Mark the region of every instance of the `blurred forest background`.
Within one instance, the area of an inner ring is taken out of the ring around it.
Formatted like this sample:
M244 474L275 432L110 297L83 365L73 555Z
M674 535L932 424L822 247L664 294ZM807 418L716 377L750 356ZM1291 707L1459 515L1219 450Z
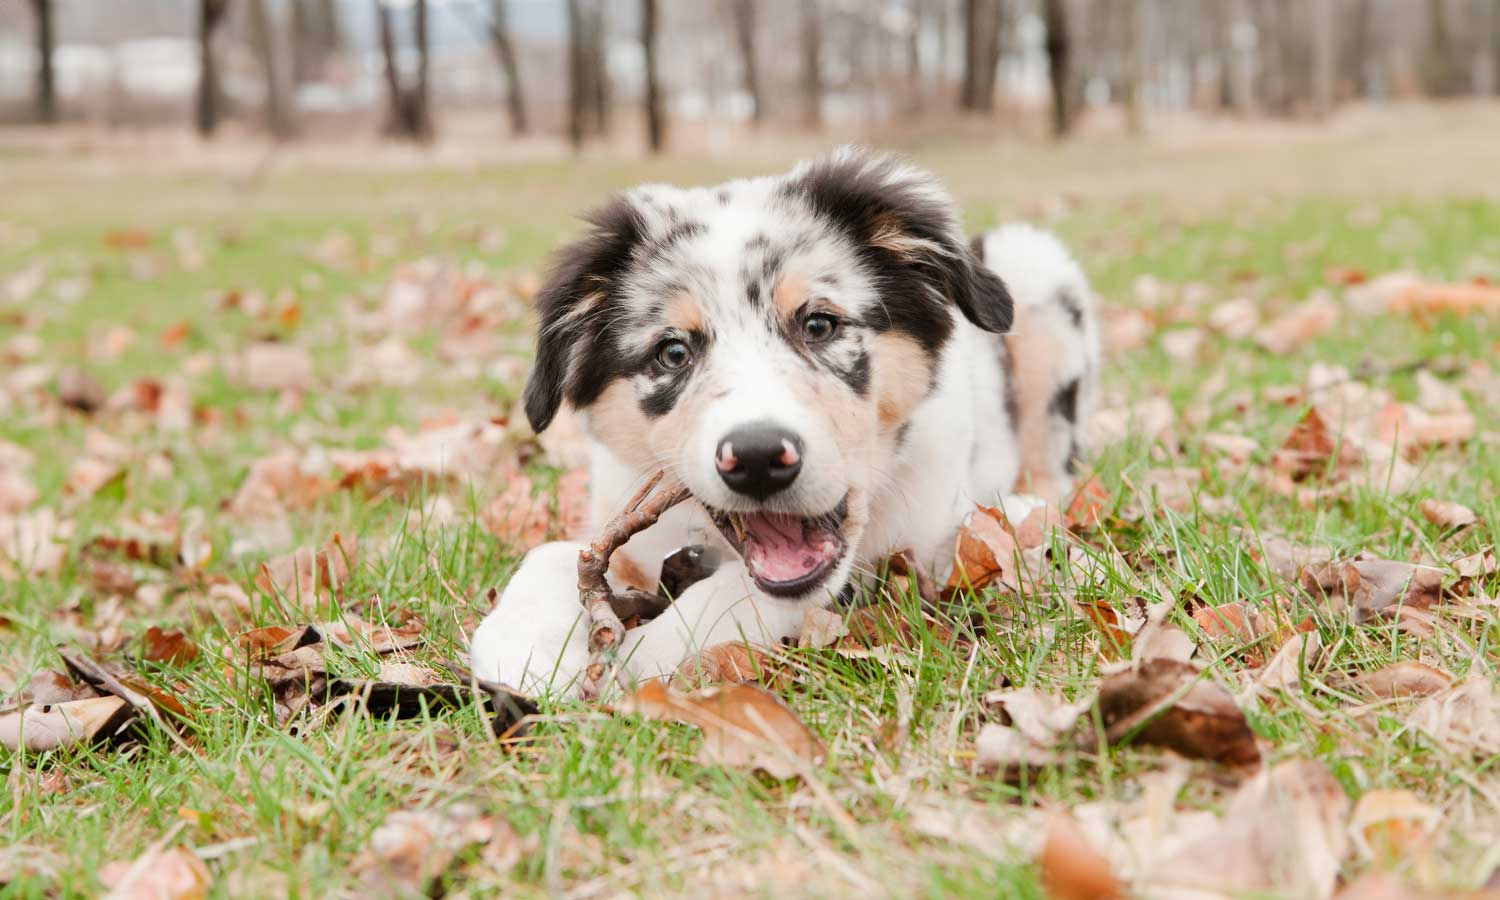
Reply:
M1500 93L1500 0L3 0L0 4L0 123L174 128L220 142L259 134L284 141L368 134L421 142L462 134L529 147L599 144L622 150L731 149L748 136L808 132L875 137L976 127L1027 136L1138 132L1173 117L1319 119L1342 105Z

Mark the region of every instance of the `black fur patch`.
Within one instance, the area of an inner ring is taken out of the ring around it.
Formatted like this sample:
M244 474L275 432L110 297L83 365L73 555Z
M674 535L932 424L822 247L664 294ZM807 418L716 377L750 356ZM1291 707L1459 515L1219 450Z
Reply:
M752 307L759 308L762 306L763 300L761 292L761 285L759 281L752 278L746 278L746 297L747 301Z
M840 372L840 377L858 396L863 397L868 394L871 380L871 367L868 353L861 351L846 371Z
M1067 313L1076 329L1082 330L1084 317L1083 305L1074 293L1066 289L1062 289L1057 292L1056 301L1057 305Z
M532 428L541 433L550 423L564 399L581 408L596 399L610 381L623 373L621 358L606 346L605 331L609 316L609 293L630 267L645 230L640 214L630 201L620 196L587 217L592 227L586 235L560 251L545 286L536 299L540 319L536 360L524 392L526 414ZM604 294L583 315L572 315L580 303L588 302L595 294Z
M641 398L641 408L644 414L652 418L657 418L671 411L685 390L689 380L685 377L675 377L658 386Z
M1061 416L1070 424L1076 423L1077 411L1077 401L1080 384L1078 379L1069 382L1055 393L1049 404L1049 410L1053 413Z
M955 213L951 204L900 181L890 186L899 164L887 159L853 157L822 161L807 168L801 177L782 186L782 195L806 204L816 215L854 240L882 301L866 316L866 324L877 330L897 330L911 335L930 353L936 353L952 333L953 321L942 300L956 304L971 321L987 330L1002 332L1010 327L1014 309L1001 279L977 264L968 248L953 239ZM915 259L874 243L879 233L894 229L916 241L937 245L941 251Z

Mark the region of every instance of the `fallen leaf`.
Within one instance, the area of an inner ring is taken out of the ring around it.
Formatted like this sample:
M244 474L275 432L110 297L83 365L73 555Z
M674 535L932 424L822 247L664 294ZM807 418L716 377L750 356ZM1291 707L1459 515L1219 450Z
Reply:
M975 766L978 771L999 771L1008 779L1014 778L1022 768L1055 765L1061 761L1061 751L1071 740L1079 720L1094 704L1090 696L1070 703L1060 696L1044 694L1033 687L993 691L984 696L985 705L1000 712L1003 718L1003 723L987 723L976 737Z
M1491 575L1500 570L1500 564L1493 549L1487 549L1453 560L1450 564L1460 577L1466 579L1472 579Z
M1260 753L1243 713L1226 690L1190 664L1169 659L1151 659L1104 679L1097 702L1110 744L1133 740L1167 747L1185 756L1212 760L1233 765L1249 765L1260 761Z
M682 662L670 678L671 686L680 690L690 690L712 685L745 682L758 682L774 687L781 681L785 668L774 649L755 646L741 641L731 641L708 647Z
M67 368L58 373L58 401L65 407L86 414L92 414L101 408L107 400L106 392L100 383L92 376L77 368Z
M132 862L116 861L101 867L99 874L100 879L110 889L104 900L199 900L207 896L213 882L212 876L204 862L188 849L178 846L169 848L150 850Z
M135 719L135 710L121 698L111 696L74 700L48 705L35 704L19 709L0 712L0 744L13 752L22 748L34 752L42 752L74 745L106 740L118 734Z
M1076 822L1064 811L1056 811L1048 815L1044 843L1037 863L1047 896L1056 900L1108 900L1126 895L1124 887L1116 876L1107 858L1091 846Z
M198 658L199 648L180 629L164 630L153 625L145 633L142 639L143 647L142 657L148 661L180 665Z
M1279 355L1288 353L1331 330L1338 322L1341 310L1340 305L1325 293L1319 292L1300 304L1296 305L1268 323L1257 332L1257 343L1267 351Z
M1423 516L1430 522L1444 529L1456 529L1466 527L1478 521L1476 514L1469 508L1455 502L1427 499L1420 503L1419 508Z
M806 773L826 756L826 747L779 697L758 686L746 683L707 688L684 694L657 681L649 682L621 701L618 709L658 720L680 722L697 726L705 733L700 755L701 762L759 769L779 778L787 778Z
M1453 676L1446 672L1413 660L1404 660L1376 670L1365 672L1354 677L1354 683L1377 698L1390 699L1405 697L1422 697L1436 694L1453 686Z
M308 508L335 486L319 474L305 469L302 455L288 449L264 458L254 463L242 484L228 505L228 511L237 518L248 519L280 518L287 511Z
M359 557L359 544L357 536L334 533L317 552L308 547L262 562L254 583L264 593L293 600L303 609L313 608L324 593L339 598L351 572L357 565Z
M1491 758L1500 753L1500 704L1489 674L1475 673L1459 684L1423 700L1410 716L1411 724L1424 732L1450 753L1457 755Z
M803 620L798 639L798 647L818 649L832 646L849 633L849 629L842 615L836 611L819 607L810 607L804 613Z
M1089 531L1099 527L1109 503L1109 494L1098 476L1092 476L1077 488L1064 514L1064 523L1071 531Z
M241 364L241 376L246 386L252 389L277 391L284 390L304 391L312 387L315 381L314 363L310 352L304 347L281 342L264 341L249 345L244 352Z
M1392 296L1387 304L1390 311L1422 315L1433 315L1441 313L1451 313L1457 315L1469 315L1477 312L1491 314L1500 312L1500 286L1474 283L1453 283L1420 282L1409 285Z
M987 509L979 508L970 512L964 517L956 537L953 558L953 567L946 584L945 593L950 594L963 589L979 590L996 581L1013 591L1018 591L1020 587L1018 560L1019 548L1015 538Z
M1321 763L1293 758L1258 774L1239 788L1219 823L1198 836L1180 851L1152 867L1145 885L1138 886L1145 897L1165 894L1172 888L1208 890L1236 896L1255 893L1324 899L1332 894L1348 843L1345 825L1351 802L1339 784Z
M1320 661L1322 646L1321 635L1315 630L1292 635L1271 657L1256 676L1256 683L1261 689L1294 691L1301 685L1304 671L1315 669Z
M1442 575L1438 569L1397 561L1374 559L1356 559L1352 561L1337 561L1309 566L1303 569L1301 580L1303 588L1310 596L1330 601L1334 611L1350 610L1357 624L1394 616L1399 608L1426 610L1441 601Z
M1423 802L1412 792L1405 790L1377 790L1369 790L1359 798L1349 822L1349 831L1359 855L1367 861L1384 860L1388 865L1415 859L1425 850L1432 833L1443 817L1439 810Z
M1353 443L1333 434L1317 407L1310 407L1291 432L1282 447L1272 455L1271 467L1295 481L1322 476L1339 477L1362 462L1362 455Z
M363 896L383 898L426 896L435 892L435 884L460 853L476 845L503 844L496 855L484 854L496 874L502 874L520 858L520 839L510 824L493 816L483 816L469 805L459 804L444 810L397 810L389 814L371 835L368 843L353 861L351 867L364 886ZM492 865L508 856L509 864Z

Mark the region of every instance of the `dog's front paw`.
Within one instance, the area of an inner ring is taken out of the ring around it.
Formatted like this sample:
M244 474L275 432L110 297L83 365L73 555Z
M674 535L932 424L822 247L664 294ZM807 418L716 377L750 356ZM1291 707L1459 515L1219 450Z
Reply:
M579 696L589 656L587 645L588 622L578 598L577 563L581 543L560 542L541 545L527 554L493 610L488 614L470 640L470 655L473 672L481 679L505 684L530 695Z

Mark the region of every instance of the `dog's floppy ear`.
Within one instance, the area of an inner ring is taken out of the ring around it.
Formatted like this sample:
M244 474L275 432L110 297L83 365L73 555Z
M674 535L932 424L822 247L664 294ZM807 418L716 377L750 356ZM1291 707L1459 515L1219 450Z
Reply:
M533 430L539 434L550 424L565 399L576 407L585 406L601 393L609 376L610 355L603 346L603 330L612 291L641 238L643 225L638 211L627 197L621 196L586 217L591 226L586 235L558 251L554 265L537 297L539 324L535 362L524 391L525 412Z
M850 235L881 275L895 270L917 275L923 286L955 304L972 323L990 332L1006 332L1013 321L1013 302L1003 282L976 258L962 231L955 203L933 176L889 156L877 156L855 148L844 148L821 160L801 166L791 174L786 192L807 202L819 216L832 221ZM903 280L886 278L884 288Z

